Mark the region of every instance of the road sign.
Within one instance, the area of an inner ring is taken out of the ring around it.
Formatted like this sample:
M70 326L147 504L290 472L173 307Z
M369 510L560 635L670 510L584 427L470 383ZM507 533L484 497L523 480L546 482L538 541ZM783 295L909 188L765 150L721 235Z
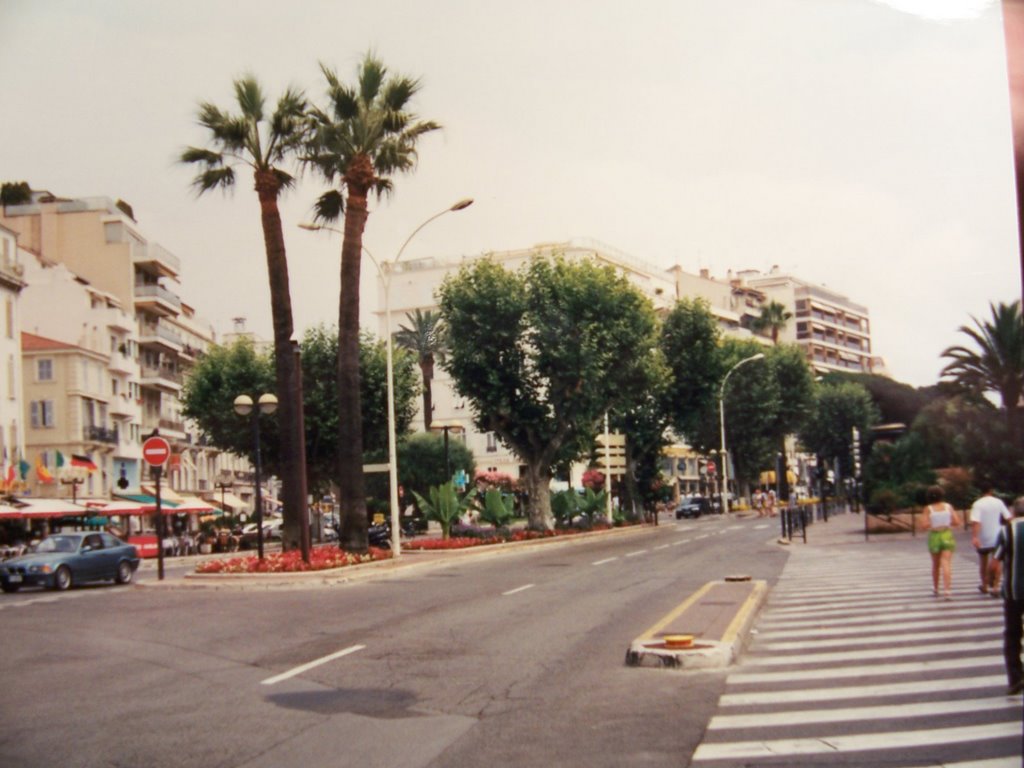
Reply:
M715 462L712 460L708 460L706 468L708 475L716 475L717 469Z
M143 458L146 463L153 467L163 466L168 460L170 456L170 444L166 439L158 436L152 436L145 440L142 447Z

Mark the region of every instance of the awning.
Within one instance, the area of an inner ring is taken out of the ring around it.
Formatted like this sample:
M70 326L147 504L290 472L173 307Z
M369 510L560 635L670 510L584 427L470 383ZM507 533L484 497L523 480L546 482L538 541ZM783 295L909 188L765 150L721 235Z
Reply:
M759 479L760 485L774 485L776 481L776 473L774 470L762 471ZM787 479L789 484L792 485L797 482L797 478L795 474L792 470L787 470Z
M111 512L110 514L153 514L156 510L156 497L143 493L141 494L114 494L120 500L134 503L137 508L133 511L125 511L118 513ZM161 493L161 509L164 514L174 514L177 510L177 504L164 498Z
M244 501L232 493L227 492L223 493L215 493L210 500L219 505L223 500L223 506L233 509L246 509L250 506Z
M184 512L208 514L221 511L215 507L197 497L191 496L180 496L181 501L174 510L178 513Z
M174 504L180 504L183 498L169 487L161 487L161 499L165 502L170 502ZM140 487L143 493L155 497L155 486L150 486L142 484Z
M80 505L61 499L35 498L11 498L8 504L1 505L3 513L0 519L28 519L51 518L83 516L92 514L92 510Z

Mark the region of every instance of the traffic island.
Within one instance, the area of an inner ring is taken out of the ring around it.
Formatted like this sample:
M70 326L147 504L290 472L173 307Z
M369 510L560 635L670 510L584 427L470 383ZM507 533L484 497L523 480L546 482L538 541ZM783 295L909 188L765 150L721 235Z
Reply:
M707 583L633 642L626 653L626 664L630 666L653 666L671 669L698 669L730 666L738 657L746 643L750 628L767 594L767 583L744 576L730 576L723 580Z

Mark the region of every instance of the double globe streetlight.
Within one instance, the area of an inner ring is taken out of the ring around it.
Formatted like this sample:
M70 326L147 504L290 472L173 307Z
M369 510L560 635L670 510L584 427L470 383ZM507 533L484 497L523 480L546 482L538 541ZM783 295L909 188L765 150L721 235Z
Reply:
M255 404L252 397L244 394L236 397L233 404L235 412L242 416L251 416L251 421L254 445L254 476L255 514L257 529L257 538L258 556L261 561L264 555L263 518L261 480L261 457L259 415L264 414L272 414L277 410L278 400L274 394L260 394Z
M748 362L765 358L765 353L759 353L741 360L731 367L724 377L720 387L719 398L722 477L722 485L720 493L721 508L725 514L729 512L728 496L728 455L726 449L726 439L724 409L724 396L726 384L731 374L738 368Z
M400 527L397 468L397 444L395 410L393 363L393 335L391 330L390 293L392 270L402 257L405 249L416 234L433 221L447 213L461 211L473 204L473 198L466 198L433 215L416 227L403 243L393 261L380 263L364 246L363 250L377 269L384 288L384 309L386 332L386 360L389 473L391 524L391 546L393 558L401 555ZM298 227L311 231L325 230L344 235L343 231L330 226L307 223L300 223Z

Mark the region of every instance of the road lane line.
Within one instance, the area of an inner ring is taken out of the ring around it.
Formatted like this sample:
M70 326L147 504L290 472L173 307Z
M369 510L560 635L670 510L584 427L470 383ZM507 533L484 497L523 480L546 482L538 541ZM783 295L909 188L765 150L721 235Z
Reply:
M527 590L535 586L535 584L528 584L502 593L503 596L511 595Z
M648 549L631 552L624 555L628 558L644 554L648 552Z
M669 548L672 545L668 544L658 546L654 547L654 551L657 551Z
M660 631L685 612L688 608L714 587L714 582L708 582L687 598L684 602L679 605L646 631L640 635L640 640L651 639Z
M689 543L693 540L690 538L686 538L684 539L678 540L672 543L672 546L677 546L683 544Z
M300 674L311 669L347 655L354 653L365 648L365 645L355 645L321 658L296 667L288 671L261 681L262 685L272 685Z
M605 564L616 560L619 558L616 556L607 558L597 561L593 562L592 565L596 566Z
M696 540L699 540L707 538L711 535L706 533L696 537Z

